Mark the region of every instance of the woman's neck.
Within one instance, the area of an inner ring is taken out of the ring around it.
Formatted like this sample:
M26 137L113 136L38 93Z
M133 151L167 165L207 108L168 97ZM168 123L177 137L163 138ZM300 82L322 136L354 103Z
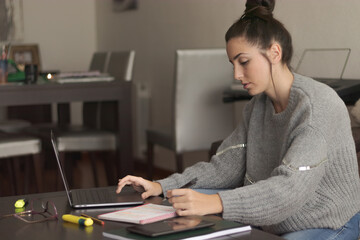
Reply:
M294 77L292 73L287 66L279 66L279 69L273 68L273 78L272 82L273 86L273 90L271 94L267 94L270 98L271 99L276 113L279 113L285 110L288 104L289 99L290 95L291 86L292 86L294 79Z

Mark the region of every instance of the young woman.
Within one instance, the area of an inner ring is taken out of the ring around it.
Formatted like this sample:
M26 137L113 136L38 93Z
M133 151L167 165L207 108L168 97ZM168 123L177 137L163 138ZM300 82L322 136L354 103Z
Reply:
M355 239L359 238L360 204L360 184L354 142L352 136L348 111L343 102L331 88L310 78L293 73L290 67L292 52L291 36L281 23L273 18L274 0L247 0L245 13L230 27L226 34L226 47L229 60L234 68L234 78L240 81L253 98L245 107L243 123L224 141L210 162L202 162L188 168L181 174L176 173L165 179L153 182L134 176L128 176L119 180L117 193L126 185L140 186L145 190L142 194L143 198L164 194L180 216L222 213L223 218L249 224L282 236L287 239ZM193 179L198 180L191 188L204 189L226 189L213 194L205 194L189 189L178 189Z

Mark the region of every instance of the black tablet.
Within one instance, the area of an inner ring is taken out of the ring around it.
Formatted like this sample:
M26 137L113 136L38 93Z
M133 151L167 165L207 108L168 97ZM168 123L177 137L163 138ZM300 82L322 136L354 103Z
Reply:
M213 226L214 224L213 222L205 221L201 217L193 216L187 217L178 217L165 220L148 224L142 225L138 225L125 228L131 232L140 234L153 237L169 234L196 229Z

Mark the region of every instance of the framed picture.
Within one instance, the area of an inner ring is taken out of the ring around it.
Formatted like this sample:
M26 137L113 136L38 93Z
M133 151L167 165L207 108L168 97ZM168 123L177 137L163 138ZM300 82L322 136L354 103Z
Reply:
M9 58L13 60L16 64L19 70L24 71L26 63L27 64L32 64L37 65L38 72L39 71L41 71L41 65L40 60L39 49L37 44L34 44L30 45L15 45L11 46L9 54Z

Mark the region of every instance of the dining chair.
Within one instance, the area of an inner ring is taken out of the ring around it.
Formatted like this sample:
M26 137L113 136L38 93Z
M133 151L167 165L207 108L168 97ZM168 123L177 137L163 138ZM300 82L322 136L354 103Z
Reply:
M212 143L211 144L208 156L209 157L209 161L210 160L212 156L216 154L217 150L220 146L222 144L223 140L220 140L216 141Z
M19 157L15 156L17 148L21 148L21 138L17 139L9 139L7 138L13 134L19 133L30 126L32 124L28 121L20 119L4 119L0 121L0 158L6 161L9 175L13 182L12 187L12 194L19 194L19 183L18 178L20 170L19 165ZM24 192L28 192L29 181L28 177L24 180L26 181ZM28 173L30 167L28 163L30 161L26 161L25 172ZM39 154L33 155L34 163L38 162ZM27 147L33 143L27 142ZM24 149L20 149L20 151Z
M20 119L3 119L5 120L0 120L0 131L8 133L14 133L19 132L28 127L32 124L28 121Z
M12 118L10 119L7 118L0 120L0 131L2 131L4 133L17 133L22 131L30 126L31 126L31 122L23 119L16 119ZM9 110L7 109L6 109L7 111Z
M58 149L60 154L60 158L64 160L63 164L70 183L72 183L72 161L70 161L70 153L79 152L87 152L91 161L95 185L99 187L99 183L96 162L97 156L101 153L103 153L101 157L104 158L107 180L109 184L115 183L117 175L116 160L118 155L116 146L117 140L115 132L118 124L116 110L117 112L116 104L111 102L87 102L83 104L83 126L66 126L61 128L57 135ZM114 77L116 81L130 81L132 77L133 66L135 55L135 51L132 50L128 51L122 51L102 52L94 53L90 66L90 70L100 70Z
M9 176L11 179L12 183L11 187L13 195L18 194L24 194L28 193L29 189L29 184L33 179L30 175L30 171L33 165L34 172L34 177L38 193L43 191L43 168L42 159L40 155L41 151L41 143L40 139L33 137L20 134L8 133L0 132L0 161L5 160L7 163ZM24 175L24 184L20 184L20 179L22 179L20 164L20 159L25 159ZM20 191L23 185L24 185L23 192ZM31 167L30 163L32 161L33 164Z
M105 73L106 71L106 66L107 68L110 52L94 52L91 60L89 70L92 71L98 71L102 73Z
M157 145L172 150L175 154L177 172L183 172L183 153L188 152L202 150L208 150L212 142L223 139L233 131L234 127L234 118L233 109L231 104L226 104L222 102L222 94L225 89L230 87L233 80L232 69L227 56L225 49L188 49L188 50L176 50L176 60L173 95L172 129L150 128L146 130L148 173L148 179L153 179L154 159L154 146Z
M115 77L115 80L131 81L132 79L133 69L135 57L135 52L134 50L131 50L127 51L111 51L110 54L107 66L104 71L114 77Z

